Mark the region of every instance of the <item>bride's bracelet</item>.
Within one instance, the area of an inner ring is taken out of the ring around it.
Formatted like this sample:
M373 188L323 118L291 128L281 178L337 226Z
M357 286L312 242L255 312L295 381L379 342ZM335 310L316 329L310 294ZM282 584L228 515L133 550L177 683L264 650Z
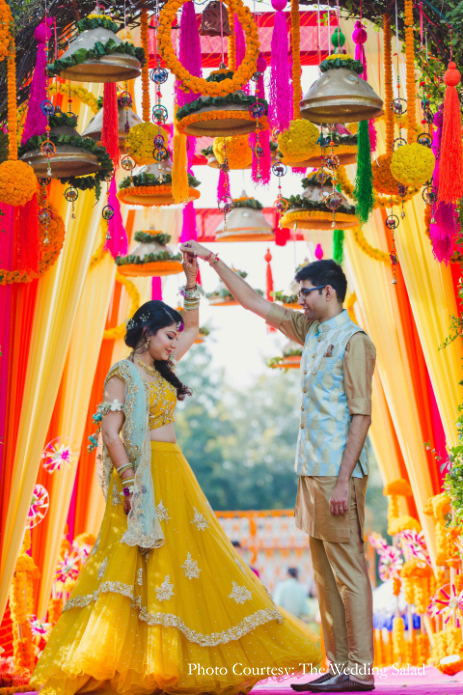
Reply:
M184 297L184 307L185 311L191 311L199 308L201 298L204 294L204 290L200 285L196 284L194 288L188 289L185 287L180 290L180 294Z

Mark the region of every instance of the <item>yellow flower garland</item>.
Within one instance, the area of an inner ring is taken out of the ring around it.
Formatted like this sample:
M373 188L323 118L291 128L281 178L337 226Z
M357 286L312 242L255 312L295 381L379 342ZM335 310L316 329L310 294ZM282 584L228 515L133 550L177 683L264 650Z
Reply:
M182 84L180 88L204 95L217 96L229 94L238 90L249 80L256 70L256 65L259 52L259 44L257 28L249 9L243 5L242 0L225 0L232 19L235 13L243 28L246 38L246 52L243 60L232 78L228 78L219 83L213 82L208 82L204 79L193 76L183 67L177 58L173 49L171 37L171 30L172 22L178 10L186 0L167 0L161 11L159 19L158 39L160 52L165 61L167 67Z
M99 110L97 100L94 94L82 86L65 83L55 82L50 85L49 92L52 95L59 94L65 96L71 96L76 98L88 106L96 114Z
M384 44L384 70L385 92L385 103L386 133L386 154L391 155L393 151L394 129L394 115L391 106L393 99L393 84L392 61L392 43L391 20L390 15L386 14L383 17Z
M299 0L291 0L291 8L290 12L291 20L291 41L292 63L293 98L293 119L296 120L300 118L300 102L302 98L301 83L300 39L300 23Z
M149 82L149 60L147 59L141 69L142 99L142 117L144 122L150 122L150 105ZM149 56L148 37L148 14L146 6L144 4L141 9L140 22L140 32L141 46L145 52L145 56Z
M89 269L93 268L102 261L108 250L104 248L106 243L107 225L103 219L100 226L100 233L101 237L99 246L92 257L89 264Z
M415 68L414 34L413 17L413 0L404 0L405 23L405 44L406 66L406 83L407 105L407 114L408 122L407 139L409 145L416 141L416 91Z
M365 253L375 260L384 262L391 263L391 258L389 253L380 250L373 247L369 244L365 238L363 231L360 227L356 227L352 230L354 238L357 244L362 250Z
M115 280L123 285L126 289L132 301L131 308L129 314L129 320L133 316L140 306L140 295L134 283L130 280L118 272L116 272ZM103 334L103 340L117 340L123 337L126 332L126 322L125 322L115 327L105 330Z

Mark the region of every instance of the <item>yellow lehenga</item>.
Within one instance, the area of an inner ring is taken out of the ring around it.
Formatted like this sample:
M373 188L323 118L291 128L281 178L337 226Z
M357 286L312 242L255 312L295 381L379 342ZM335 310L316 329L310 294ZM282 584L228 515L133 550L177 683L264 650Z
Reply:
M178 445L152 441L151 446L151 463L156 509L166 543L147 554L120 541L127 528L127 518L123 511L121 480L114 470L110 480L104 517L97 540L33 673L32 685L47 695L72 695L77 692L152 693L222 693L226 695L249 691L256 682L273 675L303 670L301 664L316 665L321 659L319 637L300 621L276 606L262 583L242 560L226 536ZM164 399L153 398L164 413L173 403L168 394ZM163 388L172 395L171 385L164 382Z

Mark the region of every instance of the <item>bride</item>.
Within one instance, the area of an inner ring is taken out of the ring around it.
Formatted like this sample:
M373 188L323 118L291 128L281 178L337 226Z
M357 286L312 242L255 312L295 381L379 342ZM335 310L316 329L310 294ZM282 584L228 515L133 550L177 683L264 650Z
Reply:
M96 543L37 664L31 684L45 695L72 695L77 692L152 693L247 693L255 683L267 677L293 671L302 672L321 661L319 638L301 622L275 605L262 583L236 553L215 516L175 439L174 416L176 402L192 394L189 388L180 381L173 370L172 357L182 358L195 340L198 331L200 295L196 287L197 259L183 260L186 279L184 325L180 314L159 300L145 303L128 323L125 343L133 350L129 357L112 366L105 380L104 399L93 419L101 426L105 512Z

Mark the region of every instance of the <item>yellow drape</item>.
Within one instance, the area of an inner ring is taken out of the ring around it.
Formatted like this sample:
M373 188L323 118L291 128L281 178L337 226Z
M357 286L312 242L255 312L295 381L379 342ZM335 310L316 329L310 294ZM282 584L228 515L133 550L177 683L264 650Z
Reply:
M112 290L116 267L111 254L106 254L102 261L88 272L74 324L65 369L63 374L64 392L60 411L59 432L70 437L71 442L81 443L83 436L92 386L98 359L105 322ZM53 475L53 487L50 495L49 522L49 531L46 542L43 565L43 575L41 580L37 615L45 617L61 543L65 527L77 469L75 465L70 469L64 468ZM98 244L100 234L96 237Z
M54 184L50 200L64 216L66 228L66 237L63 250L57 263L38 282L36 310L31 327L31 347L22 408L4 544L6 551L2 560L0 584L0 617L4 611L16 561L22 541L29 507L47 431L64 368L73 327L99 225L102 202L96 206L94 192L81 193L76 203L76 219L71 219L70 205L63 206L62 184Z
M434 527L431 518L423 513L424 505L433 492L428 472L428 465L425 453L424 443L427 433L422 432L418 412L419 404L415 402L412 378L399 309L392 279L392 272L389 264L381 263L369 257L360 250L351 234L347 233L345 238L346 258L345 265L351 289L355 290L366 324L365 328L375 344L377 352L377 367L401 449L406 465L420 520L432 558L435 556ZM371 220L364 226L365 235L371 244L386 251L387 245L381 213L376 211Z

